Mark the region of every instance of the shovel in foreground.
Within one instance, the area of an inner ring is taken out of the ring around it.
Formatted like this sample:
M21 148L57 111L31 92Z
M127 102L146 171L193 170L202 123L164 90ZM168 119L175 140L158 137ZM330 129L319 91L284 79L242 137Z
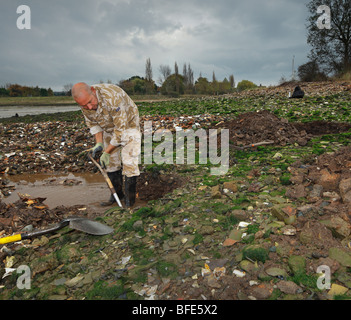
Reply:
M113 232L113 229L105 225L95 221L80 217L69 217L64 219L60 222L44 229L40 230L35 230L31 232L0 238L0 244L4 244L23 240L28 239L50 233L54 232L67 226L73 229L77 230L93 235L105 235Z

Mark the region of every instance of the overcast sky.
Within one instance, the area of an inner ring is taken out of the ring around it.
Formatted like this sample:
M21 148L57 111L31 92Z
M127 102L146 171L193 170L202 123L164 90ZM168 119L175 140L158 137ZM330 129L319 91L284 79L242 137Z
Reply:
M236 82L246 79L262 85L276 85L282 76L290 79L292 72L292 60L295 55L295 68L307 61L307 55L310 49L306 42L307 0L127 0L0 0L0 86L10 83L51 88L56 91L61 91L66 84L84 81L91 84L109 80L115 83L135 75L145 77L145 63L147 58L151 59L154 80L159 79L159 65L169 65L173 72L176 61L182 73L184 63L190 63L196 80L201 74L211 80L213 71L219 81L233 74ZM22 16L16 12L19 5L27 5L31 11L31 30L21 30L17 28L17 19Z

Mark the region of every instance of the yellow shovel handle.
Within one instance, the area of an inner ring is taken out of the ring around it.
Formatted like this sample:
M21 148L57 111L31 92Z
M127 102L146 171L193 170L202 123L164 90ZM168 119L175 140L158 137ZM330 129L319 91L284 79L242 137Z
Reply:
M12 236L0 238L0 244L4 244L18 241L22 240L22 238L21 234L17 234Z

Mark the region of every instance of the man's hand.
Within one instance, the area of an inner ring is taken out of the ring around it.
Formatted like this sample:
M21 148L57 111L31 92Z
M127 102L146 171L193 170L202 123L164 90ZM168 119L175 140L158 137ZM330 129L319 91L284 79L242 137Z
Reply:
M96 145L91 149L92 155L93 158L95 159L96 154L103 151L103 143L96 143Z
M109 164L110 160L110 154L105 152L104 151L100 158L100 164L102 167L102 168L106 169Z

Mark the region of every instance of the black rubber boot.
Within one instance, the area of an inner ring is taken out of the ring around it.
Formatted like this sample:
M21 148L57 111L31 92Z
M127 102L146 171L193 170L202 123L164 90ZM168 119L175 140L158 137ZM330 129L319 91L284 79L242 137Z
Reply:
M125 177L125 203L126 207L131 207L134 205L136 197L136 183L137 177L135 176L131 177Z
M111 172L107 172L107 174L120 200L121 200L124 198L123 187L123 181L122 170L118 170L120 171ZM117 202L111 193L110 199L105 202L101 202L100 205L103 206L110 206Z

